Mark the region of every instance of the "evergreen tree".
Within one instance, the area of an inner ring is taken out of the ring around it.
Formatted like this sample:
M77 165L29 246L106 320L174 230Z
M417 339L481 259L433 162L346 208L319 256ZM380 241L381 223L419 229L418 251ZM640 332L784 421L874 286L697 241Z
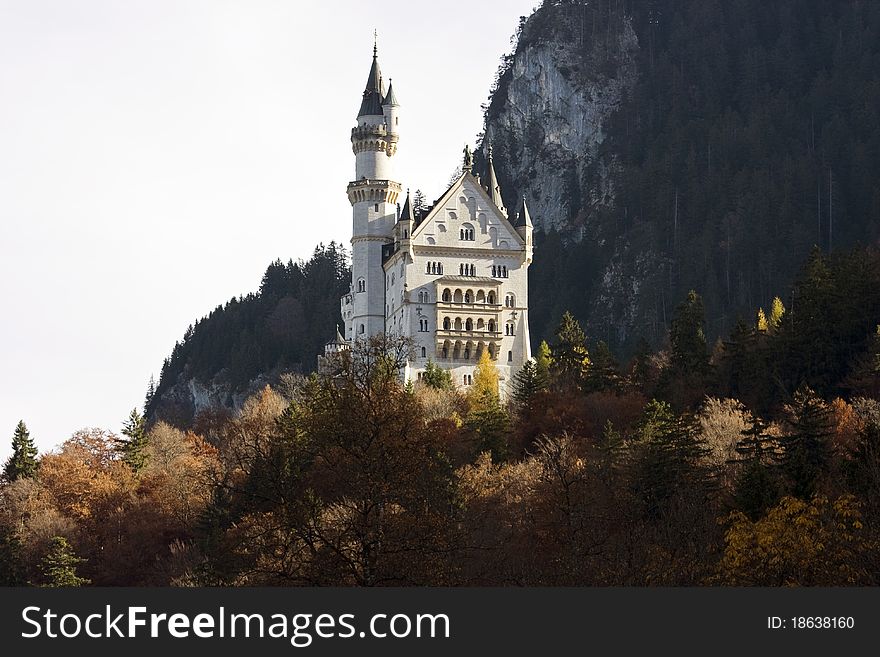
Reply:
M646 407L636 431L636 441L630 446L634 453L633 464L635 468L631 482L645 506L646 512L652 516L662 513L667 504L673 497L699 499L710 491L711 473L705 464L705 458L708 450L692 418L676 414L668 403L652 399Z
M778 441L767 433L768 424L759 418L754 416L751 426L742 431L742 437L735 447L738 455L736 460L741 466L734 487L734 500L737 508L756 520L768 509L775 505L779 498L779 482L774 470L778 456Z
M77 556L73 548L64 537L56 536L52 540L48 551L40 565L40 570L42 577L42 585L46 587L78 587L90 584L90 580L78 576L76 568L86 560Z
M802 386L795 394L792 404L788 408L791 417L791 430L780 439L783 450L780 467L790 486L792 494L803 499L809 499L817 490L821 477L828 472L831 453L830 442L832 434L830 409L808 386Z
M16 534L7 528L0 528L0 586L5 587L21 586L25 585L24 568L22 560L22 546Z
M585 376L590 363L589 354L586 345L586 336L579 323L570 312L566 310L556 331L556 339L552 352L552 366L556 381L564 387L579 387Z
M705 314L702 299L695 291L691 290L688 294L686 300L677 307L670 329L671 363L673 368L681 373L702 373L708 368L708 352L704 328L705 322Z
M123 461L127 464L136 472L140 471L144 466L146 462L145 450L147 443L146 420L135 407L130 413L123 425L122 434L127 438L118 441L117 448L122 455Z
M513 378L513 400L517 414L521 417L530 417L533 413L535 404L540 393L548 387L546 378L539 369L535 360L528 360Z
M452 389L453 385L452 377L450 372L436 364L429 358L426 364L424 372L421 379L422 382L431 387L441 390L445 390Z
M23 477L32 478L36 474L38 467L37 455L38 451L23 420L17 426L12 441L12 447L13 453L7 461L4 468L4 476L7 481L11 482Z
M591 361L586 373L584 384L584 390L592 392L606 390L616 390L620 383L619 366L606 342L600 341L591 354Z

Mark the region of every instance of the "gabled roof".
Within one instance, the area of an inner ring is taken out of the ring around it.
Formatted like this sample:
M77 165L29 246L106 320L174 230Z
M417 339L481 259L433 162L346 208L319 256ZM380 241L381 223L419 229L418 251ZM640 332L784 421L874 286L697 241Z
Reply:
M473 174L468 171L463 171L461 175L455 180L430 210L421 218L419 223L412 233L413 238L417 237L429 220L442 210L457 191L463 187L466 181L471 182L473 186L482 197L501 224L507 227L512 237L518 241L520 245L525 246L523 238L518 234L508 219Z

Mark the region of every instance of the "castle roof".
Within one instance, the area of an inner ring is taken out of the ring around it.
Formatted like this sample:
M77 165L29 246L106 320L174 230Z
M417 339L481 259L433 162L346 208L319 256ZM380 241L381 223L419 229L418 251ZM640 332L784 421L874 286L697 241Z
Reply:
M526 203L525 197L523 195L522 199L520 211L517 216L515 227L527 227L532 228L533 226L532 222Z
M372 63L363 95L361 106L357 118L364 116L382 116L384 113L382 108L383 100L385 95L383 87L381 72L378 62L377 55L377 49L374 44L374 49Z
M387 93L384 98L381 105L385 106L389 105L392 106L399 106L396 96L393 89L393 84L391 80L389 80L389 87Z

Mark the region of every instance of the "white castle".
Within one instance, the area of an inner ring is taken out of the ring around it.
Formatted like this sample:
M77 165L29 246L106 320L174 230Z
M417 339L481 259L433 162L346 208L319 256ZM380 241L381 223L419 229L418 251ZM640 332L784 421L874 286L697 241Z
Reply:
M353 207L352 274L351 291L340 299L345 332L326 346L329 352L350 347L353 341L382 333L409 336L415 343L415 354L402 373L407 382L420 378L429 360L449 371L456 386L471 386L475 368L482 352L487 350L499 369L501 393L530 356L528 309L528 269L533 257L533 226L524 200L514 218L505 210L494 170L491 146L487 152L488 176L486 188L472 171L473 157L466 146L461 174L433 206L416 216L408 190L401 210L402 185L396 181L393 168L399 137L400 106L390 83L386 93L374 46L372 64L351 140L356 159L355 180L348 185L348 197Z

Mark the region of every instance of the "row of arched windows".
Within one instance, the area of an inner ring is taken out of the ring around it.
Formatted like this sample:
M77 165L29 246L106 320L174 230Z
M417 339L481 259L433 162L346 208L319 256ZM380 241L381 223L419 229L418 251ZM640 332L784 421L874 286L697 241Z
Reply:
M496 333L496 324L494 319L490 319L486 323L482 318L478 318L475 323L472 318L465 318L464 323L460 317L453 320L449 317L444 317L442 326L444 330L486 331L492 333Z
M476 276L476 267L474 264L462 263L460 265L459 275L464 276Z
M426 274L436 275L443 274L443 266L441 262L426 262Z
M492 266L492 277L501 278L508 278L508 270L507 266L497 265L499 266Z
M514 328L514 323L512 322L508 322L505 327L505 335L510 336L511 336L515 335Z
M496 304L496 298L494 290L486 293L482 290L478 290L475 295L471 289L463 292L459 288L453 293L449 288L445 288L442 293L441 298L444 303L462 303L473 304L471 303L494 305Z
M460 240L465 241L475 241L475 231L473 227L464 227L460 229Z
M476 344L470 341L465 343L458 341L453 344L447 340L439 350L439 357L443 359L464 360L468 360L479 359L484 350L488 351L490 358L494 360L498 357L497 347L491 343L487 345L482 342Z
M427 319L420 319L419 322L419 331L422 332L426 332L429 330L429 326L428 321Z

